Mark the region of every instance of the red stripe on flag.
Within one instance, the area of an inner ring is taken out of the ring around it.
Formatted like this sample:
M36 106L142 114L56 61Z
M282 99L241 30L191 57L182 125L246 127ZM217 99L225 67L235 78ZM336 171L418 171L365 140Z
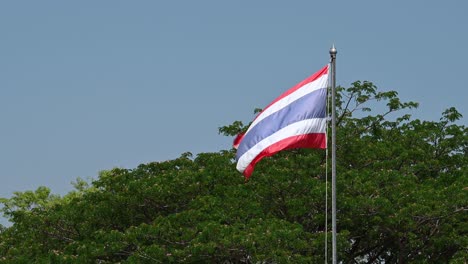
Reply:
M233 142L233 148L237 149L240 143L244 137L245 133L239 133L236 137Z
M271 156L282 150L298 148L317 148L326 149L326 133L312 133L310 134L300 135L287 138L280 141L272 145L265 149L255 157L252 161L246 168L243 173L247 181L249 179L252 173L257 162L258 162L265 157Z

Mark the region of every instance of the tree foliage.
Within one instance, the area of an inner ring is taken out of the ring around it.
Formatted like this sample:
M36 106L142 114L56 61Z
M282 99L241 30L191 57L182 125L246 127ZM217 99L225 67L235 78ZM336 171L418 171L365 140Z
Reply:
M180 263L323 263L325 252L325 237L330 241L330 232L325 223L331 212L326 213L325 192L330 187L326 180L327 163L324 151L300 149L282 152L259 163L250 181L246 183L235 169L234 150L223 150L216 153L202 153L194 157L188 152L173 160L143 164L134 169L117 168L101 172L98 178L88 183L79 179L74 185L75 190L62 197L52 195L47 187L40 187L36 191L16 192L13 197L1 199L3 213L12 223L11 227L0 227L0 261L18 263ZM356 82L346 89L340 87L338 96L337 169L338 233L339 259L346 263L462 263L468 259L467 218L467 153L468 147L467 128L456 123L462 116L453 108L446 110L438 122L412 119L407 110L418 106L413 102L400 102L396 92L379 92L372 82ZM221 134L234 136L248 127L238 121L219 129ZM370 107L382 108L381 104L387 108L375 115Z

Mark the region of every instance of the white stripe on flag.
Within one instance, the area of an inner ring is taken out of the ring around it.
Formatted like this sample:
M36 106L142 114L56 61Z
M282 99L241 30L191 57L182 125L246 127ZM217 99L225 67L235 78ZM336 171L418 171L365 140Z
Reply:
M311 119L300 121L285 127L268 137L262 140L242 155L239 159L237 165L237 169L240 171L244 171L247 167L253 160L258 155L265 149L270 146L284 139L295 136L313 133L326 133L326 118L315 118Z

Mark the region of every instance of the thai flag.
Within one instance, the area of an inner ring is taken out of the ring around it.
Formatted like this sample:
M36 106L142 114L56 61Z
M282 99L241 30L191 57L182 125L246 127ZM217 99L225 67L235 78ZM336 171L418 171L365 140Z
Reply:
M271 156L282 150L296 148L326 148L326 107L328 80L328 65L319 71L296 85L284 93L267 106L254 120L244 135L243 135L234 143L238 144L236 157L237 161L237 168L248 180L254 169L254 167L262 158Z

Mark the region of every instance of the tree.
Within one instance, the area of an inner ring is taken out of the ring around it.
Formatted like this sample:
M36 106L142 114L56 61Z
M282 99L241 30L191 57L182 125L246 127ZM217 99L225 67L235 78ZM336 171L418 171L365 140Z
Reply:
M51 195L47 188L42 187L35 191L17 192L10 198L1 200L4 215L14 224L10 227L0 229L0 260L4 262L75 263L87 262L110 263L167 263L176 262L199 263L314 263L323 261L325 236L330 233L325 227L325 195L326 186L325 175L327 165L324 151L301 149L282 152L259 163L250 181L246 184L235 168L234 159L235 149L210 153L202 153L194 157L189 152L174 160L143 164L134 169L115 169L101 172L98 178L90 183L79 180L75 183L76 190L62 197ZM396 92L379 92L371 82L354 82L350 88L339 88L338 109L338 233L339 258L345 263L463 263L468 257L466 202L467 198L467 131L465 126L456 124L462 115L452 108L445 111L438 122L414 120L407 114L397 116L396 112L416 107L416 103L399 101ZM232 136L246 129L242 122L237 121L220 129L220 133ZM388 110L378 114L372 114L371 105L384 102Z

